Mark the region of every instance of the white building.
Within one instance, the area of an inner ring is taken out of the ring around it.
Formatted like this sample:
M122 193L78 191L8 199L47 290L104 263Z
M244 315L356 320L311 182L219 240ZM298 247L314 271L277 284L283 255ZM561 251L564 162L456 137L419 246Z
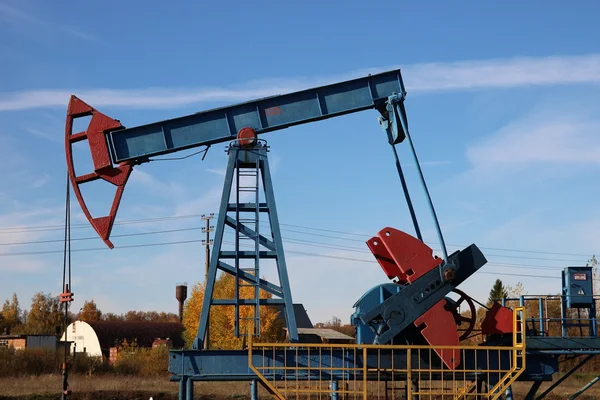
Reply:
M60 340L71 342L71 352L84 352L91 356L110 357L110 349L120 345L125 339L129 342L135 341L139 347L151 347L156 339L169 339L175 348L183 348L183 342L182 338L183 326L179 323L162 323L139 321L81 321L77 320L69 325Z

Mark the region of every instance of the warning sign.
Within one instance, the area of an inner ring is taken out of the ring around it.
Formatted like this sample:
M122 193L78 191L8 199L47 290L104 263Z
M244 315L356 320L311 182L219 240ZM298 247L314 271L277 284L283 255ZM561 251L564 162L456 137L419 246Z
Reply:
M575 273L573 276L574 280L587 280L587 274L583 273Z
M578 292L578 295L584 295L585 294L582 288L580 288Z

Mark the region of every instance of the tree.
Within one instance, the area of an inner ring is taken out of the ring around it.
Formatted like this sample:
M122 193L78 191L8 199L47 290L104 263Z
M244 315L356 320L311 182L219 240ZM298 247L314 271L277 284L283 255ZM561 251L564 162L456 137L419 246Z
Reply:
M103 314L102 313L101 319L105 321L123 321L124 319L125 318L121 315L118 315L114 313L109 313L111 312Z
M49 293L38 292L33 295L30 309L28 313L26 323L18 330L22 333L29 334L60 334L62 323L62 315L60 309L59 299Z
M4 302L1 313L2 315L5 327L9 332L15 327L22 324L23 322L22 314L17 295L14 292L11 301L7 300Z
M598 268L599 264L597 258L593 254L591 258L586 264L587 267L592 267L592 280L594 287L593 291L595 295L600 294L600 273Z
M489 300L488 298L489 303L500 302L502 299L507 297L507 294L502 282L500 279L496 279L496 280L489 294Z
M517 298L523 295L524 295L528 294L523 285L520 281L514 287L507 285L505 286L505 290L507 297L513 298Z
M209 326L209 340L210 348L227 349L241 349L244 337L236 338L234 334L234 306L211 306ZM185 329L183 334L188 348L192 344L197 332L202 307L205 288L203 284L199 283L192 287L190 296L184 308L183 324ZM264 305L260 307L260 338L253 338L254 341L261 341L274 342L283 340L284 336L283 325L283 319L276 307ZM224 273L216 280L212 299L233 298L235 287L235 277L229 274ZM254 332L252 316L254 311L252 306L240 306L240 318L249 318L240 321L240 332ZM240 299L252 299L254 288L248 286L240 288ZM270 293L260 290L260 298L264 299L273 297Z
M79 319L83 321L96 321L100 320L102 316L102 312L98 308L94 300L93 299L89 301L85 301L80 314L79 315Z

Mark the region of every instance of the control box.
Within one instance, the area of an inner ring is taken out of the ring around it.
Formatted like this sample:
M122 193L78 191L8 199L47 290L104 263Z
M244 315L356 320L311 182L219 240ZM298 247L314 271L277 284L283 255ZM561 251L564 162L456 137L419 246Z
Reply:
M566 297L566 303L568 308L588 308L592 306L594 302L593 293L593 274L592 267L566 267L563 272L563 293Z

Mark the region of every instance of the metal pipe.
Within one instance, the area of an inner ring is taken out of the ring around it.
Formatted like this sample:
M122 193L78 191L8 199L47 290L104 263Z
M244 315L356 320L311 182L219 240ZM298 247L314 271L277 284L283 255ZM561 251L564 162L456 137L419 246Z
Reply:
M544 313L543 300L541 296L538 300L539 300L539 317L540 315L539 324L539 335L541 336L545 336L544 333Z
M597 382L600 380L600 376L597 376L591 381L578 391L569 398L569 400L571 400L576 398L583 393Z
M338 400L339 396L338 391L338 382L335 380L333 380L331 384L332 396L332 400Z
M194 383L193 379L189 379L187 380L186 395L186 400L193 400L194 398Z
M258 400L258 388L257 381L258 380L254 379L250 381L250 394L251 400Z
M428 201L428 205L433 218L436 229L442 250L444 259L444 261L448 262L448 256L446 247L445 242L443 237L438 219L433 204L430 194L425 181L424 177L412 139L408 129L405 129L405 136L409 143L417 169L419 174L420 180L426 195ZM396 104L396 111L399 115L403 115L398 104Z
M421 241L423 241L422 235L419 226L415 211L410 196L405 178L401 165L397 151L395 145L390 142L393 152L395 158L396 166L400 179L407 204L413 223L417 237Z

